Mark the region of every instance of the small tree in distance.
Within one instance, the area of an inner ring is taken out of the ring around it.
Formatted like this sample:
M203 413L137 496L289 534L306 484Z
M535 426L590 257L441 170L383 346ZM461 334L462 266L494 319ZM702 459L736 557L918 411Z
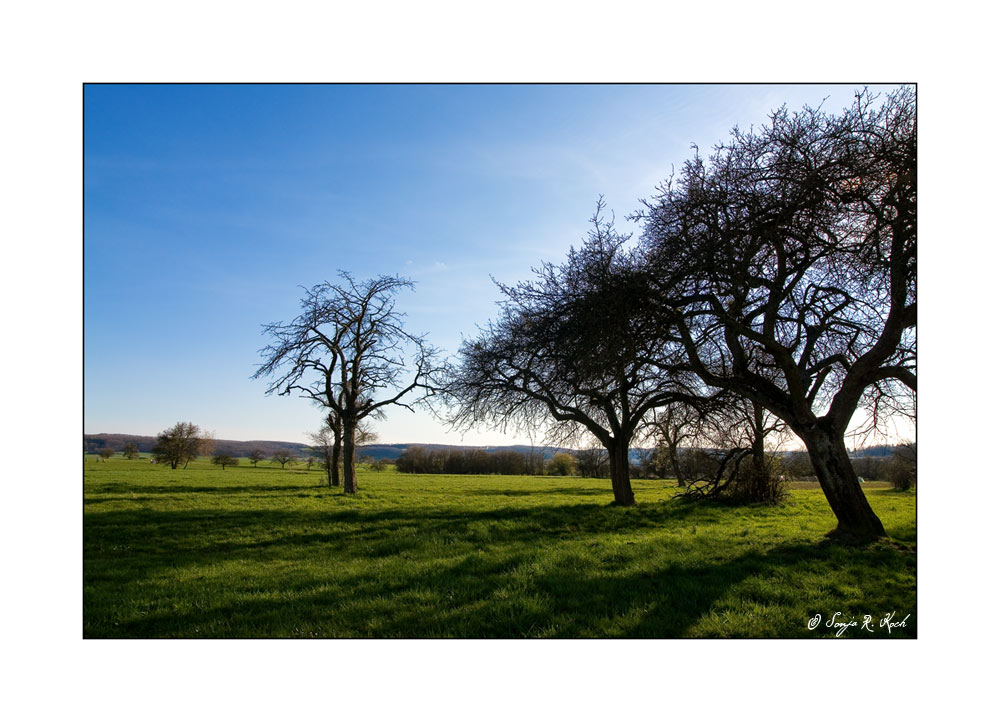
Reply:
M280 451L273 454L272 461L280 464L283 471L286 464L290 465L294 465L295 461L295 457L288 452Z
M227 466L238 466L239 460L231 455L219 452L215 452L212 457L212 463L221 466L224 471Z
M103 447L99 452L100 457L105 461L116 453L114 450L109 447Z
M129 443L124 446L123 453L126 459L133 460L139 457L139 451L137 445L134 443Z
M255 469L259 462L265 458L263 453L258 449L253 449L250 453L248 458L250 462Z

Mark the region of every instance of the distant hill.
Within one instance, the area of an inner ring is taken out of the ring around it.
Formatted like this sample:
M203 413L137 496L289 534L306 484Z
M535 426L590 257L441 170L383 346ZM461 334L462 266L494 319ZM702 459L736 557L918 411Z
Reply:
M895 445L880 445L876 446L866 447L850 453L851 458L878 457L885 457L892 456L895 451L898 447Z
M534 452L542 454L543 458L550 459L555 453L562 452L574 453L569 449L558 447L534 447L527 445L490 446L434 444L426 443L404 443L402 444L379 444L367 445L359 448L359 456L370 456L376 459L395 460L407 447L420 447L431 450L468 449L482 449L488 452L503 451L513 451L523 454Z
M418 446L428 449L483 449L488 452L501 451L513 451L524 454L540 451L546 460L558 452L575 453L570 449L550 446L536 447L527 445L487 446L413 443L373 444L358 447L357 458L369 456L375 459L395 460L407 447ZM315 453L304 443L263 440L240 441L230 440L215 440L215 447L218 451L240 457L247 457L255 448L268 457L280 451L300 457L306 457ZM156 441L156 437L124 434L84 434L84 453L95 453L106 446L120 452L127 443L135 443L140 452L150 452ZM851 453L852 458L877 457L891 456L896 447L887 445L862 448ZM630 459L636 463L644 449L630 449ZM786 455L800 452L778 452Z
M215 450L234 456L247 457L256 448L268 457L280 451L298 456L307 456L311 453L305 444L290 442L257 440L245 441L225 440L219 439L215 441ZM121 451L127 443L135 443L140 452L151 452L157 437L125 434L84 434L84 453L94 453L105 447L109 447L116 451Z
M373 444L358 447L357 457L370 456L375 459L395 460L409 446L418 446L430 449L465 449L482 448L489 452L502 450L523 453L534 451L541 452L545 459L549 459L557 452L564 451L572 453L569 449L553 447L534 447L527 445L493 446L473 446L409 443L399 444ZM247 457L255 449L260 451L268 457L279 451L302 457L308 456L314 452L304 443L263 440L240 441L217 439L214 444L217 451L240 457ZM127 443L135 443L140 452L150 452L157 441L154 436L147 436L111 433L84 434L84 453L95 453L106 446L120 452Z

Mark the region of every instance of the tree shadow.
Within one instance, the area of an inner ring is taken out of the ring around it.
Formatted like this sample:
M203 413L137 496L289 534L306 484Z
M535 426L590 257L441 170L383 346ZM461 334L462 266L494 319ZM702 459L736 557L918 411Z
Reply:
M765 551L752 551L722 562L693 564L672 563L663 568L639 573L593 569L582 571L570 562L525 577L511 590L510 576L532 562L531 553L515 553L496 559L467 556L430 574L424 571L387 583L375 575L359 575L339 585L318 584L312 579L282 585L280 595L264 594L181 612L165 607L88 636L179 637L217 636L221 637L348 636L387 638L518 638L536 636L567 638L612 636L631 638L679 638L691 635L693 626L735 587L750 577L771 575L830 561L835 552L829 544L788 544ZM799 636L821 636L807 631L803 618Z
M327 544L336 549L351 549L356 556L385 557L384 547L400 550L419 548L431 537L480 545L491 540L511 544L611 533L627 534L640 529L661 528L703 511L695 506L652 504L635 507L614 507L604 504L555 505L476 510L423 508L381 510L341 509L319 510L258 510L221 511L212 509L157 511L143 508L108 511L84 516L84 561L98 561L100 549L133 540L136 548L154 551L145 562L152 570L161 565L173 566L175 561L166 552L182 552L206 563L266 549L280 550L302 545ZM396 533L402 526L417 531L400 540Z
M90 493L103 495L99 497L90 497L84 502L98 503L104 499L121 499L133 497L108 497L107 494L118 493L134 493L138 497L156 495L195 494L236 494L243 495L259 493L309 491L331 488L324 482L309 484L280 484L228 485L216 486L200 484L196 485L171 484L161 485L152 485L148 484L132 485L125 483L95 484L88 488Z
M612 497L612 490L577 488L544 488L533 490L476 489L464 490L462 494L468 496L535 496L542 497L552 495L591 496L603 496Z
M712 505L657 503L621 508L601 503L555 504L478 510L420 507L386 509L338 508L308 510L195 510L161 511L139 508L87 514L84 518L84 616L86 637L235 636L239 637L326 636L510 638L530 636L668 638L685 637L713 605L750 577L770 578L807 573L817 564L856 568L856 575L901 568L893 549L849 549L831 543L778 545L718 559L718 550L696 557L675 555L661 567L643 568L635 560L656 559L660 553L642 533L711 523L717 511ZM164 581L185 578L183 594L195 594L200 601L196 609L179 609L162 596ZM212 571L234 564L267 572L251 581ZM340 559L363 562L349 574L323 569ZM130 611L128 616L116 611L127 597Z

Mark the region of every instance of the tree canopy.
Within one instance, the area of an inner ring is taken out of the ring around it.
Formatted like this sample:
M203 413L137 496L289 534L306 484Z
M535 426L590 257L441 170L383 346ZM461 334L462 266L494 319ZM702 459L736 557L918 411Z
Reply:
M747 132L734 130L729 142L718 146L707 161L698 154L659 190L636 218L643 223L643 245L656 288L659 315L673 343L681 344L691 368L707 384L745 396L783 420L803 441L843 532L863 536L884 535L882 524L870 508L852 469L843 438L858 408L864 408L875 425L889 413L912 413L916 382L916 128L914 91L904 87L882 100L865 91L838 117L810 107L792 114L784 108L772 114L770 125Z
M588 433L608 451L615 502L625 505L635 504L629 477L628 448L634 436L654 409L669 402L699 397L703 387L697 378L677 368L677 350L664 343L657 316L651 312L652 289L641 258L626 248L629 237L615 232L613 221L602 218L603 202L599 202L589 233L580 249L571 249L564 265L545 264L536 271L537 280L510 286L498 284L504 296L499 317L488 324L475 339L463 342L457 362L450 370L445 390L452 407L450 422L461 429L486 424L503 428L544 429L552 440L575 440Z

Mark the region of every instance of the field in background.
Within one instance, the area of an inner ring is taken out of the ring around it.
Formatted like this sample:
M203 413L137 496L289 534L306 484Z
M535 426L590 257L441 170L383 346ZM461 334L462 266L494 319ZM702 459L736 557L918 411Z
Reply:
M865 491L892 539L861 549L824 542L836 521L819 489L797 488L780 508L738 508L680 501L670 481L634 481L637 507L614 508L608 480L550 477L409 475L361 470L356 498L325 487L321 471L246 465L222 470L201 459L185 470L114 458L108 462L84 462L84 637L833 637L834 628L806 629L811 616L873 617L874 633L849 627L842 636L870 638L890 635L876 620L892 612L908 626L893 630L891 637L916 636L916 559L915 494L866 483Z

